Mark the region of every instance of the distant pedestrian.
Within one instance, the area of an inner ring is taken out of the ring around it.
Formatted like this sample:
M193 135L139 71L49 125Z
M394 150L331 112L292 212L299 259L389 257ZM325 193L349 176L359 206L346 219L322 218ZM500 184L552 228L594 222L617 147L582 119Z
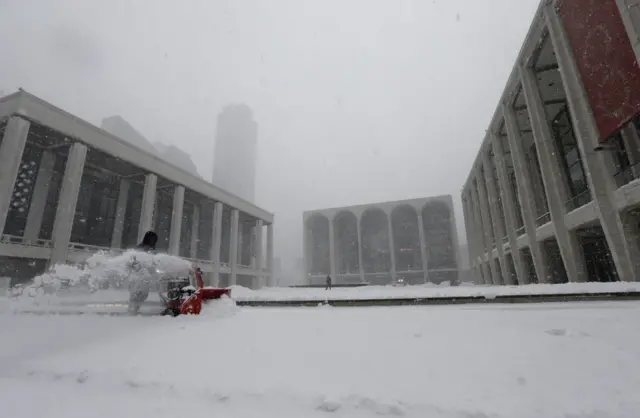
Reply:
M332 287L332 280L330 275L328 275L326 279L326 285L325 290L330 290Z

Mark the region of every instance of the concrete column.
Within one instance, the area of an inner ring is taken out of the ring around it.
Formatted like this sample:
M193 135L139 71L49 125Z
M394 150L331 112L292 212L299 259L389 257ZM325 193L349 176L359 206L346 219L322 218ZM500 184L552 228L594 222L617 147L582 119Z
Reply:
M485 246L488 257L488 263L493 264L493 248L495 242L495 238L493 232L493 228L491 224L491 220L489 216L490 210L489 208L490 204L487 197L486 192L484 179L482 174L482 170L478 170L476 181L478 192L479 202L483 228L485 236ZM502 281L494 265L490 266L492 284L496 285L500 285Z
M254 228L255 230L255 247L254 251L255 257L255 263L257 274L255 278L256 280L256 284L254 287L259 289L265 285L263 280L264 276L263 271L263 220L257 220Z
M199 232L200 214L200 209L198 204L194 204L193 208L192 217L191 230L190 253L190 258L197 259L198 253Z
M495 134L492 134L492 144L498 177L497 182L499 186L507 231L508 241L515 267L518 284L528 284L530 280L528 272L525 266L522 254L517 245L516 222L516 214L517 206L515 205L516 197L509 183L504 152L501 141Z
M543 256L540 244L537 242L536 231L534 197L532 185L527 170L527 164L520 133L516 120L515 112L512 108L503 104L502 108L509 145L513 161L519 200L522 210L522 214L535 270L539 283L546 283L548 275L547 264ZM525 270L526 283L531 282L527 270Z
M177 256L180 252L180 246L181 230L183 218L184 196L185 190L184 186L176 186L174 190L172 214L169 247L169 253Z
M483 284L492 284L491 274L487 271L486 262L487 253L486 242L486 237L483 230L482 219L480 211L480 206L478 192L473 176L470 184L472 203L472 212L474 220L476 236L477 238L475 245L476 250L475 251L476 260L480 259L479 263L480 263L479 267L483 270Z
M478 234L475 218L475 213L473 205L473 200L469 184L467 185L466 196L466 202L469 227L469 232L470 230L468 241L469 248L470 264L476 270L476 274L479 270L479 265L477 260L480 255L479 250L482 246L479 243L480 234ZM478 277L478 283L481 284L479 274Z
M242 260L242 253L244 242L244 222L240 222L239 225L238 233L237 256L237 264L239 265L243 265Z
M222 217L224 208L222 202L217 202L214 204L212 228L212 236L210 254L210 258L213 264L213 269L212 286L219 286L220 260L220 255L222 232Z
M638 13L640 6L640 0L616 0L616 3L620 12L625 28L635 54L637 63L640 63L640 17Z
M396 270L395 249L394 239L393 234L392 220L391 213L387 215L389 235L389 241L391 261L391 273L392 279L394 282L397 278Z
M269 277L268 286L276 286L276 281L274 269L274 261L273 257L274 253L274 235L273 224L267 224L267 257L266 261L267 269L269 273Z
M138 242L141 242L146 232L152 229L154 213L157 181L157 176L154 174L147 174L145 180L141 209L140 220L138 228Z
M304 271L303 284L311 284L310 276L312 259L311 258L311 246L309 241L310 239L310 232L307 225L307 220L303 218L303 257Z
M116 211L113 230L112 234L111 245L112 248L121 248L125 217L130 186L130 181L126 179L121 179L118 193L118 197L116 207Z
M565 186L562 180L564 176L557 154L552 133L546 118L544 107L537 85L535 75L531 67L520 67L520 76L526 101L530 115L533 134L538 153L544 185L547 192L550 216L569 281L574 282L582 282L587 280L586 264L576 236L568 230L564 221L566 194Z
M5 128L3 139L0 148L0 235L2 235L10 207L15 183L19 170L30 127L30 122L14 115L9 120Z
M365 277L363 261L362 246L362 234L360 222L360 218L358 216L357 219L357 229L358 249L359 271L360 277L360 281L363 282L365 281Z
M25 229L24 236L27 243L34 243L38 240L45 209L51 180L55 163L55 154L48 150L44 150L41 159L31 201Z
M463 210L463 215L465 227L465 231L467 239L467 246L469 261L469 267L472 271L474 266L473 241L473 233L470 220L470 216L467 198L467 193L466 189L461 192L461 198Z
M461 268L460 248L459 239L456 220L455 209L452 202L450 207L451 215L449 220L450 224L450 228L452 240L452 244L454 248L455 265L457 272L456 276L459 280Z
M77 203L87 151L87 147L80 143L74 143L70 148L62 181L53 228L52 237L53 245L50 265L53 265L66 262Z
M239 213L238 209L232 209L231 218L230 250L229 264L230 268L230 272L229 285L232 286L236 285L237 281L238 249Z
M464 201L466 205L466 215L468 218L468 241L470 265L472 267L478 267L478 263L477 259L480 255L478 251L481 246L479 244L477 229L475 219L475 212L473 206L473 198L471 192L471 185L467 184L467 188L464 192L466 196Z
M486 261L485 256L490 253L491 245L484 230L485 228L482 212L482 208L478 186L476 169L474 167L474 173L471 182L473 211L475 215L475 220L478 237L478 256L482 258L483 262Z
M330 274L334 283L337 283L337 279L336 274L337 271L336 266L335 241L335 235L333 217L329 221L329 244L330 266Z
M488 193L489 207L493 221L493 229L499 261L501 266L502 279L502 283L506 285L517 284L512 282L507 263L502 239L506 234L500 220L499 202L495 187L497 184L497 180L494 176L492 162L487 153L485 151L482 156L483 157L484 173L484 179ZM492 148L491 137L490 138L490 148Z
M420 210L417 215L419 232L420 247L421 255L421 260L423 268L424 276L424 282L427 283L429 274L428 273L428 264L427 249L427 245L424 230L424 225L423 220L422 213Z
M640 250L634 237L627 233L623 220L615 205L615 192L617 188L613 178L608 171L604 153L594 151L600 140L599 130L595 121L568 39L560 18L555 10L546 5L544 12L550 36L558 61L560 73L564 84L573 124L589 187L598 210L600 223L606 237L617 272L621 281L640 281Z

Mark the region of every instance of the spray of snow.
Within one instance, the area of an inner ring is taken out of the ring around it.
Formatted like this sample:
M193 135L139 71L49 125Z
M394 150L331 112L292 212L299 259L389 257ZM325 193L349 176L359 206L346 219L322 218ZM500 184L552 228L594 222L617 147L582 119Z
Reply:
M130 282L145 280L156 280L163 277L177 276L186 274L191 267L191 263L178 257L165 254L154 254L132 250L116 255L104 252L94 254L84 262L76 265L58 264L53 266L46 272L34 278L32 282L25 287L19 286L13 289L11 293L12 297L21 297L44 298L51 296L59 296L65 293L93 293L102 288L126 288Z

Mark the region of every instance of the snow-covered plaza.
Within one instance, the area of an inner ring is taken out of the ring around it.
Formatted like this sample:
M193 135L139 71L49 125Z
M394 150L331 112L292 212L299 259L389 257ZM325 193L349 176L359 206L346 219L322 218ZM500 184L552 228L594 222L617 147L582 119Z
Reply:
M4 416L21 417L217 417L368 417L391 416L434 418L542 417L549 418L628 418L640 416L640 330L638 302L614 302L524 305L340 308L238 308L228 299L209 304L201 317L136 317L0 315L3 342L0 346L0 403Z

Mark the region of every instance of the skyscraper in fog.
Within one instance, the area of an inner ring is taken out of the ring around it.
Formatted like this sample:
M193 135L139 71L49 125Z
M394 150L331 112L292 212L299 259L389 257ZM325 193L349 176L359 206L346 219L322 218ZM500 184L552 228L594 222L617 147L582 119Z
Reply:
M212 183L219 187L232 193L250 202L254 202L255 196L256 166L257 160L257 124L254 119L251 109L245 104L227 105L218 116L217 123Z

